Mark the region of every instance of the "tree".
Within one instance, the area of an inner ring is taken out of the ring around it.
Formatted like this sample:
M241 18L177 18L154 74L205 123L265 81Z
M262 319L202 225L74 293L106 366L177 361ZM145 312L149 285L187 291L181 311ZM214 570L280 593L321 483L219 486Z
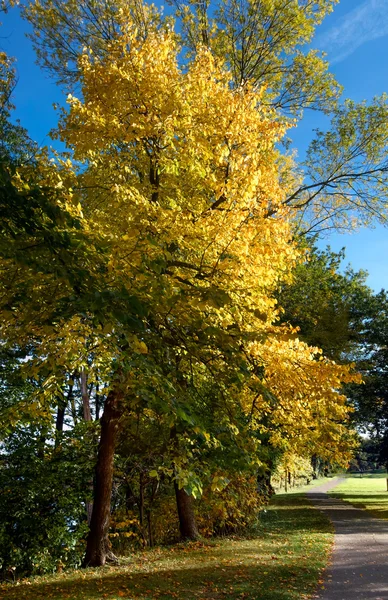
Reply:
M290 285L283 285L279 294L279 302L284 311L281 319L298 327L300 338L310 344L318 345L323 351L325 355L339 362L354 361L363 378L363 385L349 385L345 387L345 392L353 409L352 420L354 426L371 437L368 441L359 440L360 448L356 465L367 459L363 457L363 448L377 460L380 448L380 462L386 463L387 449L387 407L386 400L387 360L387 299L385 290L375 295L365 282L366 273L353 271L348 267L342 274L339 269L341 261L345 256L344 252L320 251L313 247L308 251L305 262L299 264L296 268L295 281Z
M247 0L243 2L232 0L216 3L172 0L180 30L179 36L189 56L194 56L202 46L207 47L230 70L230 84L236 88L248 84L263 91L261 105L274 107L287 124L294 124L293 117L300 118L305 109L319 110L331 116L331 128L326 132L318 132L309 149L306 160L295 168L288 158L279 160L279 168L287 193L281 203L292 211L295 230L298 235L307 235L333 228L344 230L376 220L386 222L387 193L387 103L384 95L369 104L346 101L342 106L337 102L342 89L330 73L323 56L313 50L306 52L302 49L311 41L315 29L334 6L336 0L297 0ZM115 2L88 0L78 3L72 1L45 0L25 6L24 14L33 26L32 38L41 64L51 72L58 81L73 90L78 85L81 75L79 59L85 46L89 47L95 56L103 60L109 53L110 44L120 37L125 30L127 22L135 22L139 36L145 40L154 25L166 30L172 27L171 17L164 18L153 8L138 1L119 0ZM269 214L276 212L280 206L269 206Z
M293 283L280 286L278 300L282 309L281 320L299 328L299 336L310 345L317 346L322 349L324 355L338 362L345 362L355 360L364 342L365 321L370 318L370 305L373 294L371 289L366 284L367 273L363 271L354 272L349 266L341 273L341 264L345 257L345 248L337 253L328 248L323 251L314 246L305 248L305 259L296 266Z
M381 292L371 297L368 307L369 311L364 322L363 336L361 350L358 357L358 367L363 376L364 384L359 390L350 385L349 394L355 407L354 420L355 424L359 427L380 445L380 459L382 463L387 463L387 432L388 428L387 417L387 393L388 357L387 352L388 332L387 309L387 293L382 289Z
M0 529L0 548L1 552L0 571L2 578L10 572L16 577L51 572L67 567L79 568L84 552L84 539L87 532L87 522L85 516L85 488L93 470L93 461L88 460L91 451L94 447L94 438L80 425L75 432L64 432L60 446L55 447L53 437L48 426L36 421L34 424L20 423L1 445L0 460L0 479L2 490L0 505L1 524Z
M339 392L342 383L357 380L349 367L337 365L297 338L294 328L279 325L275 294L280 281L287 280L299 256L286 199L293 194L294 182L277 146L286 131L285 119L269 105L270 94L249 81L237 86L230 71L209 47L202 47L182 65L179 59L182 50L173 31L151 10L142 5L68 2L32 5L30 13L37 27L53 35L51 49L58 43L62 19L70 19L67 40L78 56L76 74L80 94L69 97L70 112L63 111L58 135L71 149L75 164L61 160L39 181L60 181L70 197L69 213L80 221L91 257L76 254L76 266L85 265L89 290L82 287L68 313L59 311L54 325L39 338L31 327L24 334L36 342L34 359L24 368L43 377L40 395L50 403L64 375L88 366L91 382L96 372L106 391L96 472L94 503L85 564L102 566L110 555L108 535L115 447L119 430L137 410L162 409L169 423L171 441L178 423L194 413L201 390L207 390L202 401L209 421L199 429L217 440L217 431L209 416L216 404L218 417L230 439L244 433L244 448L251 448L253 464L261 459L255 455L261 436L282 452L311 451L343 461L350 449L346 399ZM173 478L185 502L194 491L188 468L192 432L183 431L174 458ZM105 31L96 37L96 23L105 23L106 8L114 18L107 45ZM78 33L74 25L77 14L93 9ZM18 341L20 333L10 324L5 338ZM91 341L93 360L85 361L85 338ZM54 296L54 304L62 308L61 300L72 287L65 279L65 295ZM79 55L82 34L86 49ZM58 55L63 60L63 43Z
M32 159L36 151L36 146L29 137L27 131L22 127L18 121L14 122L11 121L11 115L14 108L12 101L12 96L16 83L16 73L13 65L14 61L4 52L0 52L0 159L0 164L4 165L13 162L13 164L20 164ZM2 0L0 3L0 13L6 13L10 7L16 4L18 0Z
M327 70L328 64L314 50L304 55L300 48L311 41L315 28L331 10L337 0L321 0L292 3L287 0L243 2L230 1L213 5L209 2L177 2L170 2L176 9L175 15L179 21L180 37L185 49L195 54L201 46L210 47L215 55L226 61L232 84L237 87L248 81L257 87L265 86L268 90L266 103L287 113L300 113L305 108L330 110L335 104L342 89ZM80 74L78 61L84 46L90 47L96 57L103 58L106 54L110 43L122 34L128 21L135 22L139 35L145 39L154 25L170 26L171 21L151 6L138 1L119 0L115 2L84 0L81 4L70 1L46 0L42 3L30 4L24 8L24 15L32 24L34 32L31 37L42 65L52 73L60 83L72 86L79 80Z
M32 159L35 153L36 148L32 141L30 140L26 130L18 123L12 123L10 118L13 107L11 99L14 88L16 84L16 78L12 60L2 51L0 54L0 130L1 134L0 159L1 164L12 162L15 163L22 163Z
M350 100L333 110L330 129L326 132L318 131L307 152L306 160L302 163L299 177L302 182L284 202L295 212L297 232L307 235L333 228L341 231L354 229L359 224L369 225L375 221L387 223L387 183L388 161L387 97L384 93L381 97L376 97L369 106L366 102L356 103Z
M38 153L22 128L8 123L12 106L10 100L14 79L10 61L2 55L2 77L0 92L3 110L0 124L4 135L0 167L0 204L2 240L0 250L1 263L0 298L2 344L4 351L19 356L19 369L31 382L34 378L41 384L25 386L29 393L10 396L10 383L7 378L3 383L9 392L0 407L6 436L23 422L41 423L43 430L41 442L42 453L51 434L50 423L53 404L60 406L62 414L58 413L56 425L59 433L62 429L65 409L64 392L66 377L75 370L66 371L53 364L55 353L52 349L60 336L71 332L66 328L85 322L85 311L93 310L93 317L102 330L107 320L106 306L126 323L139 323L130 308L131 300L127 293L111 289L104 277L108 270L104 260L104 245L86 230L82 221L81 207L74 204L71 190L74 174L65 158L55 165L45 152ZM6 450L7 460L12 461L11 451ZM55 436L55 444L58 449L59 435ZM9 537L5 536L5 544L9 543ZM6 370L10 366L7 357ZM15 528L11 522L10 531ZM22 569L30 568L25 564Z
M268 205L280 204L285 192L276 176L276 151L274 144L283 127L264 106L258 111L261 93L247 87L233 91L229 84L229 73L217 65L209 51L203 49L183 71L178 67L176 43L172 34L156 30L145 39L139 38L134 24L127 23L127 32L113 44L103 60L88 52L82 58L82 100L70 97L71 112L62 121L59 136L73 148L75 158L87 166L78 178L83 211L92 228L112 238L110 265L111 272L124 279L141 301L151 306L147 325L141 335L150 377L159 363L155 349L162 345L169 348L167 379L171 381L178 360L184 390L190 387L188 358L192 374L205 365L203 376L220 382L217 387L225 397L227 387L232 401L241 403L244 411L258 412L257 426L265 427L261 414L272 413L271 435L276 445L287 428L289 445L301 444L308 432L312 445L309 421L313 417L315 430L318 413L321 421L315 440L322 450L336 426L333 417L341 422L347 412L343 399L336 391L340 379L350 377L342 367L313 360L314 350L291 340L289 330L271 326L276 318L272 290L294 259L287 216L278 209L278 218L268 218ZM106 530L95 532L102 519L92 520L90 539L94 542L87 552L87 564L103 564ZM104 405L112 432L132 401L132 384L122 400ZM112 466L114 447L102 438L100 447L111 451L100 462ZM322 403L319 409L304 404L312 387ZM296 411L300 411L302 429L288 432ZM173 395L182 394L182 384L174 380ZM108 495L104 493L104 524L109 510ZM300 395L292 393L291 405L290 386L296 386ZM234 384L236 366L242 376ZM295 378L296 363L304 366ZM278 362L284 351L287 358ZM96 488L97 497L104 492Z
M209 1L199 2L190 2L171 0L182 28L182 41L189 51L195 52L202 45L207 46L226 63L230 71L233 84L237 87L248 81L256 87L266 87L265 102L286 116L301 115L306 108L328 111L334 107L342 89L328 71L328 64L318 52L311 50L305 55L300 48L311 42L315 29L332 10L337 0L323 0L291 2L284 0L269 1L265 0L242 1L230 0L213 4Z

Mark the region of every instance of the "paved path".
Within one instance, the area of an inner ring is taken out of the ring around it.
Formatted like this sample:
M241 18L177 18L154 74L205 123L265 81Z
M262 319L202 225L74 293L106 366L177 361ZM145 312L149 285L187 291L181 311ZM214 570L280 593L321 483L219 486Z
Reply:
M321 600L388 600L388 521L372 517L364 510L355 508L348 504L328 496L326 492L338 485L341 479L335 479L311 490L308 495L315 505L326 514L334 524L335 532L335 539L331 565L325 573L324 589L315 597Z

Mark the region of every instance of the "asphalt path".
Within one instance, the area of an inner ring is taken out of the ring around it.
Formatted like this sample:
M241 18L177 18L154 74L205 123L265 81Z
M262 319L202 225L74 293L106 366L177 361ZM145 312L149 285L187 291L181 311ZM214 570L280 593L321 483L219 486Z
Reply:
M337 486L342 479L338 478L315 488L308 492L308 496L317 508L325 513L333 523L335 531L334 547L332 557L332 563L325 573L323 587L315 597L320 600L388 600L388 521L372 517L364 510L355 508L349 504L328 496L326 492Z

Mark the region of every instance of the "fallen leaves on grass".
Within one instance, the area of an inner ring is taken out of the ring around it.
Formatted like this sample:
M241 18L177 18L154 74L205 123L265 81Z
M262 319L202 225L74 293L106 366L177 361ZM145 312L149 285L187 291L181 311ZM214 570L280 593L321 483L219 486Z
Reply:
M193 542L164 549L159 548L134 555L123 566L73 572L21 582L17 585L0 586L1 600L167 600L175 599L184 600L254 600L258 598L268 600L301 600L316 588L332 539L329 526L323 515L310 506L304 498L296 495L277 497L269 509L276 512L276 527L270 522L261 524L255 537Z

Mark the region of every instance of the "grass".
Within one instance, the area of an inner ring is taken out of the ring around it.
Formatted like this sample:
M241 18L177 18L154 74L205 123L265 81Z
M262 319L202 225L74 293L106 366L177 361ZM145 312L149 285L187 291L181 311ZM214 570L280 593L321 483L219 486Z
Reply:
M322 569L326 566L333 538L331 525L325 516L311 506L301 492L277 495L261 516L255 535L249 538L235 538L185 544L167 548L159 548L136 554L119 567L110 567L77 571L25 580L18 583L0 586L0 599L5 600L165 600L169 599L192 600L248 599L253 600L300 600L311 597L317 587Z
M352 504L357 507L366 509L379 518L388 519L388 495L386 481L388 475L385 473L369 473L367 474L348 476L334 489L329 493L332 495Z

